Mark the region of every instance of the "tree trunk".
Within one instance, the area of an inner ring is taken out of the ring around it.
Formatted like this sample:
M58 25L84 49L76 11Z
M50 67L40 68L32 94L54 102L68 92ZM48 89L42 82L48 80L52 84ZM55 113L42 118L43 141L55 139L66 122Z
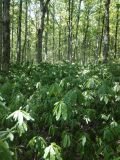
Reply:
M116 23L115 36L115 52L114 50L115 54L114 52L114 58L116 58L117 54L117 46L118 34L119 20L119 11L120 5L115 6L117 7L117 10L116 13L117 11L116 16Z
M110 0L105 0L105 18L104 27L104 31L103 46L103 62L106 63L108 59L109 47L109 12Z
M69 5L68 12L69 10L69 15L68 28L68 59L71 63L72 59L72 55L73 57L72 52L72 46L73 48L72 43L72 22L73 12L73 8L74 0L69 0L68 5Z
M14 5L14 0L12 2L12 20L11 24L12 22L11 27L11 61L15 59L13 58L14 56L14 12L15 12L14 8L15 4Z
M99 56L100 44L100 39L101 41L100 37L101 38L100 34L101 30L100 32L101 27L100 26L101 22L101 18L102 4L102 0L100 0L99 3L99 18L97 24L98 22L97 30L96 35L97 33L96 38L96 47L95 60L96 64L98 62ZM103 35L102 33L102 37L103 39ZM103 34L103 31L102 32Z
M8 71L9 70L10 60L10 0L4 0L3 3L3 64L2 68L4 71Z
M18 43L17 58L17 63L20 63L21 61L21 28L22 14L22 0L20 0L19 10L19 14L18 25L18 37L17 42L18 40L17 44Z
M99 51L99 58L101 56L102 46L103 40L104 28L104 23L105 17L104 19L105 15L103 15L102 22L102 27L100 39L100 43L99 46L100 44Z
M47 26L45 34L45 61L47 59L48 51L48 33L49 29L48 31L49 23L49 12L47 8Z
M2 21L2 11L3 7L2 4L2 0L0 0L0 71L1 69L2 65L1 67L2 63L2 24L3 26Z
M53 64L55 60L55 4L53 2L53 23L52 21L53 25L53 44L52 48L53 56Z
M61 16L60 18L59 31L59 43L58 54L58 58L60 62L61 59Z
M23 47L22 52L22 63L23 61L26 62L26 60L27 48L27 44L28 30L28 0L26 0L25 3L25 11L26 9L25 16L25 35Z
M83 47L83 62L84 66L86 62L86 57L87 43L88 32L89 26L89 18L90 10L89 7L87 11L86 20L87 24L86 24L84 36L83 41L83 45L82 43Z
M45 17L48 7L48 3L49 5L50 0L47 0L46 3L42 0L40 0L41 12L41 21L40 28L38 30L38 47L37 45L38 49L37 56L36 62L37 60L37 63L41 63L42 61L42 50L43 44L42 46L43 34L44 29L45 23L44 25Z
M78 52L77 54L78 50L77 52L78 48L78 36L79 24L80 18L81 4L82 0L79 0L79 5L78 9L77 20L76 25L77 23L76 28L75 39L75 43L74 56L74 60L77 59L78 61Z

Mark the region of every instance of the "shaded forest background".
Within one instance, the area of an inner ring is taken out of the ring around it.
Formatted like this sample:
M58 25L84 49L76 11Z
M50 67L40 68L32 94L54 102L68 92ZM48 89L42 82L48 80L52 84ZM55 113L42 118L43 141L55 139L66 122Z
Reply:
M35 62L39 63L43 61L52 62L63 61L67 60L71 62L80 62L81 64L85 64L89 62L93 62L96 63L100 60L106 62L108 58L111 59L119 57L120 45L120 34L119 28L120 12L119 8L120 8L119 0L66 0L59 0L61 1L53 0L33 0L35 1L27 0L5 0L0 2L0 59L1 69L7 70L11 62L23 63L24 62Z

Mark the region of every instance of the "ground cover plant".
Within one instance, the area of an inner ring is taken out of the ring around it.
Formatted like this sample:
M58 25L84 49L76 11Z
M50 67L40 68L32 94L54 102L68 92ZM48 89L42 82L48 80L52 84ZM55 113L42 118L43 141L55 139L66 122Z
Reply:
M100 159L109 160L120 160L120 67L119 63L101 64L93 65L91 64L84 67L77 64L72 64L66 63L57 65L42 63L37 66L30 64L26 64L22 66L15 65L11 67L9 73L1 73L0 78L0 153L0 160L39 160L41 159L48 160L102 160Z

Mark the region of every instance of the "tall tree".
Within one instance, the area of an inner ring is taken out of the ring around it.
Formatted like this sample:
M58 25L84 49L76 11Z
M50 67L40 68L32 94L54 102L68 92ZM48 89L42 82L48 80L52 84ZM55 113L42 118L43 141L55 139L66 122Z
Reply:
M38 44L37 59L36 58L37 63L43 62L42 61L42 49L43 45L42 44L43 38L43 34L45 26L45 17L48 7L48 3L49 5L50 0L46 0L46 3L44 0L40 0L40 5L41 13L41 17L40 22L41 20L40 25L40 27L38 29Z
M74 55L74 59L77 59L78 61L78 55L77 51L78 47L78 34L79 26L80 18L81 6L82 0L79 0L79 2L78 6L79 4L78 9L77 17L76 24L77 24L76 27L75 40L75 44Z
M20 63L21 61L21 28L22 14L22 2L24 1L20 0L19 9L19 13L18 26L18 37L17 42L18 46L17 55L17 62Z
M15 11L15 2L16 1L12 0L12 7L11 5L12 9L12 14L11 27L11 61L15 59L13 59L14 55L13 56L14 53L14 35L15 25L14 27L15 23L14 17Z
M72 61L73 56L72 58L73 55L72 54L73 47L72 49L73 46L72 45L72 35L73 37L72 33L72 29L73 25L72 27L73 12L73 8L74 0L69 0L68 3L69 8L68 6L69 15L68 26L68 60L71 61Z
M98 15L97 26L98 24L96 34L97 34L96 37L96 49L95 58L95 62L97 62L100 55L99 52L101 52L101 48L100 47L102 46L101 41L103 38L103 29L104 23L102 23L102 34L101 31L101 24L102 16L101 18L102 6L102 0L99 0L99 14Z
M84 36L82 44L83 48L83 64L87 63L86 62L86 58L87 44L88 33L89 25L90 25L89 22L90 24L89 20L90 22L89 18L90 14L90 10L89 6L87 6L86 11L86 21L85 19L86 23L85 21L86 24L84 30Z
M55 4L53 2L53 18L52 16L53 22L53 26L52 24L53 30L53 44L52 48L53 56L53 62L54 64L55 56Z
M105 17L104 24L104 31L103 46L103 62L105 62L106 63L108 59L109 47L109 12L110 4L110 0L105 0L105 15L104 19Z
M22 62L25 61L26 62L27 46L27 42L28 34L28 0L25 0L25 33L24 42L22 50Z
M0 69L1 71L2 59L2 0L0 0Z
M45 35L45 61L47 59L48 49L48 36L49 28L48 30L49 26L49 10L47 8L47 22L46 26L47 24Z
M61 33L62 35L61 31L62 33L61 28L61 21L62 23L61 18L60 16L59 30L59 41L58 54L58 59L60 62L61 58Z
M117 42L118 38L118 34L119 22L119 14L120 4L117 4L116 7L117 8L116 13L116 23L115 36L115 52L114 50L115 54L114 52L114 58L116 58L117 54L117 44L118 40Z
M3 3L3 63L2 68L4 71L8 71L10 62L10 0L4 0Z
M102 25L100 37L99 52L99 57L100 57L102 50L103 37L104 31L104 25L105 17L104 19L105 15L105 13L102 17Z

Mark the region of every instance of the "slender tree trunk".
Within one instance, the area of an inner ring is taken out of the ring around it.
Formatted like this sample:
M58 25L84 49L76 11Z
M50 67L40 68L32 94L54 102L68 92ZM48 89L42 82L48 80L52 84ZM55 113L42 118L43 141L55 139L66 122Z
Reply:
M3 3L3 63L2 68L4 71L8 71L9 70L10 60L10 0L4 0Z
M73 56L72 53L72 48L73 50L72 46L73 48L72 43L72 22L73 12L73 8L74 0L69 0L68 4L69 6L68 10L69 12L69 16L68 29L69 34L68 35L68 59L71 63L73 57L71 56Z
M61 18L60 18L59 31L59 43L58 54L58 58L60 62L61 59Z
M38 48L37 59L37 63L43 62L42 61L42 46L43 48L42 43L43 35L44 27L44 23L45 15L43 15L41 19L41 24L42 22L41 26L42 27L38 29Z
M64 56L65 54L66 56L65 60L69 60L68 59L68 53L67 56L66 54L68 50L68 45L65 44L69 44L66 42L68 42L67 35L67 30L68 32L67 28L68 30L67 26L65 26L64 33ZM62 56L62 60L64 60L63 58Z
M28 62L32 60L31 57L31 45L30 41L31 43L30 38L28 38L27 42L26 46L27 45L26 59L25 57L26 61L27 62ZM31 24L29 20L28 22L28 37L30 37L31 33ZM29 53L29 57L27 53L27 51ZM30 16L30 13L29 14ZM29 18L30 18L30 17L29 16Z
M48 33L49 29L48 31L49 23L49 10L47 8L47 26L45 34L45 61L47 59L48 51Z
M0 69L1 71L2 63L2 24L3 26L2 21L2 11L3 7L2 4L2 0L0 0Z
M78 36L79 24L80 18L81 4L82 0L79 0L79 4L78 11L76 25L77 23L76 28L75 39L75 43L74 56L74 60L77 59L78 61L78 50L77 52L78 48Z
M119 5L115 6L117 7L117 9L116 13L117 11L116 16L116 23L115 36L115 52L114 50L115 54L114 52L114 58L116 58L117 54L117 46L118 34L119 20L119 10L120 6Z
M102 22L102 27L100 40L100 42L99 46L100 44L99 49L99 58L101 56L102 46L103 40L104 28L104 23L105 17L104 19L105 15L103 15Z
M53 44L52 48L53 56L53 64L55 60L55 5L53 3L53 23L52 21L53 25Z
M100 26L101 22L101 18L102 4L102 0L100 0L99 3L100 6L99 11L99 15L98 24L97 31L96 35L97 33L96 40L96 51L95 58L95 62L98 62L99 55L100 45L100 28L101 30Z
M110 0L105 0L105 20L104 31L103 46L103 62L106 63L108 59L109 47L109 12Z
M90 10L88 9L87 13L86 17L87 15L86 20L87 24L86 24L84 36L83 41L83 63L85 66L86 61L86 57L87 45L87 39L89 26L89 16Z
M14 5L14 0L12 2L12 20L11 33L11 62L13 60L14 54L14 11L15 13L14 7L15 3Z
M42 0L40 0L41 8L41 13L42 11L41 16L41 21L40 28L38 30L38 46L37 59L36 58L37 63L43 62L42 61L42 50L43 44L42 46L43 37L43 33L45 26L44 22L45 24L45 17L48 7L48 3L49 5L50 0L47 0L46 3Z
M28 32L28 0L26 0L25 3L26 12L25 13L25 37L22 51L22 62L25 61L26 62L27 46L27 42Z
M17 41L18 45L17 58L17 63L20 63L21 61L21 26L22 22L21 24L22 18L22 0L20 0L19 10L19 14L18 27L18 41L17 39L18 43Z

